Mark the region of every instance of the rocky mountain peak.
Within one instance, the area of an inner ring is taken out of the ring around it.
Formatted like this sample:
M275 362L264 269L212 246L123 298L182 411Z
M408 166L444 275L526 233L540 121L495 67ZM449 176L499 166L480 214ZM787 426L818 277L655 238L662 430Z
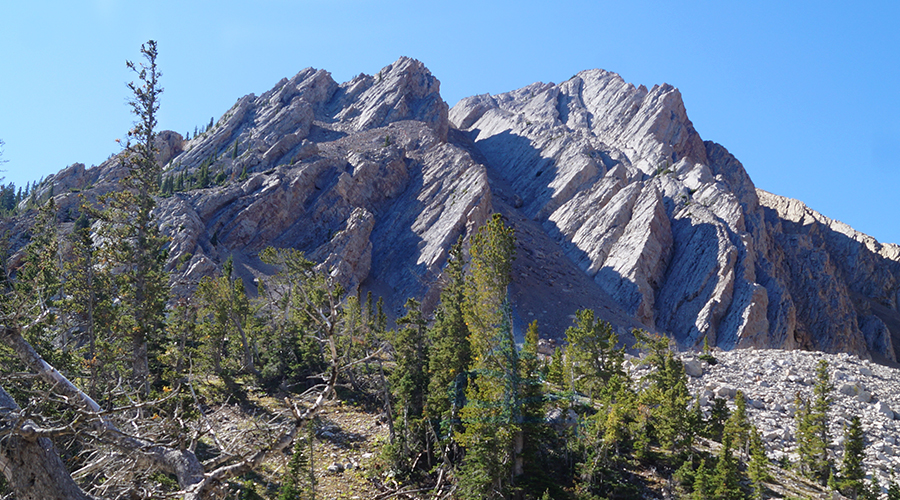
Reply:
M584 70L561 84L538 82L510 92L464 98L450 110L440 95L440 83L421 62L403 57L373 75L360 75L339 85L325 70L306 68L261 95L242 96L211 128L186 141L173 132L160 133L161 159L166 160L164 177L187 179L188 186L159 200L164 229L172 238L169 269L188 285L234 256L237 272L249 280L268 271L255 256L265 245L289 246L304 250L348 286L384 295L396 315L407 296L421 297L427 308L435 305L448 249L460 236L468 237L491 212L500 212L515 230L520 244L510 291L518 327L536 318L547 336L561 336L578 308L591 308L618 327L624 339L633 326L665 333L687 348L706 340L723 348L760 347L844 352L894 363L900 341L900 246L879 243L794 201L757 190L741 163L721 145L701 139L687 115L679 90L670 85L634 86L608 70ZM71 167L38 188L42 196L55 196L62 213L76 212L81 195L90 200L114 187L121 174L115 158L96 168ZM209 173L209 185L195 183L201 170Z

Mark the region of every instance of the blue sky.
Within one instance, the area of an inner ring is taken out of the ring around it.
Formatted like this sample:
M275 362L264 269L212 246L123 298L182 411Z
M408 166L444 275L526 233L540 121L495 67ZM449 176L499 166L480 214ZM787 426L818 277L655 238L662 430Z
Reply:
M467 95L505 92L536 81L561 82L583 69L602 68L619 73L629 82L650 86L665 82L680 88L690 117L703 138L723 144L743 163L757 187L805 201L811 207L886 242L900 242L900 224L896 223L900 146L900 2L638 1L489 1L421 2L333 0L182 1L135 2L115 0L34 1L5 4L0 39L0 139L4 139L5 181L23 185L75 162L98 164L118 149L115 139L123 136L133 121L126 106L128 73L124 61L138 59L141 42L158 39L163 87L160 127L184 133L221 115L243 94L261 93L307 66L326 69L341 83L360 73L373 74L402 55L421 59L442 82L442 95L451 106Z

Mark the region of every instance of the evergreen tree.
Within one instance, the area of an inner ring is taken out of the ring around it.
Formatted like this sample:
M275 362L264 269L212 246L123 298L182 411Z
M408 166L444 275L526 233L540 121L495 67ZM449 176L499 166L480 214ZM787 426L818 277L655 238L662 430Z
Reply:
M816 373L816 383L813 389L814 401L810 403L798 396L796 401L797 409L795 417L797 428L796 439L798 443L799 462L803 473L821 484L825 485L831 472L831 463L828 457L828 412L832 400L830 394L833 389L829 379L827 361L823 359L818 362Z
M713 500L715 493L715 486L714 479L711 473L707 468L705 459L701 459L700 463L694 474L693 489L691 496L691 500Z
M690 433L690 418L687 406L691 399L687 386L687 377L682 363L671 351L669 338L653 336L638 330L635 334L643 350L647 352L645 360L653 369L648 376L649 388L641 394L642 400L651 407L651 423L653 434L664 449L677 452L685 451L692 445L693 437Z
M313 442L314 432L310 424L308 435L302 438L298 436L295 440L292 455L289 461L283 483L279 491L278 500L314 500L316 481L312 460L313 450Z
M890 481L888 484L887 493L887 500L900 500L900 484L898 484L893 471L892 470Z
M14 295L11 303L4 304L4 315L17 316L28 323L38 320L33 326L25 331L25 337L40 354L57 369L66 372L73 367L74 361L70 351L71 339L65 337L65 332L59 332L57 313L61 297L61 259L59 249L57 210L54 199L50 198L39 210L35 223L31 230L31 239L24 249L24 262L18 270L12 284ZM61 339L62 346L57 345Z
M202 162L199 169L196 187L202 189L208 188L210 184L209 159Z
M862 500L879 500L882 493L882 489L879 481L878 480L877 475L873 473L870 478L870 483L861 490L858 498Z
M764 483L771 479L768 470L768 459L765 453L765 448L758 430L755 426L751 426L749 434L749 446L750 460L747 469L748 475L751 481L752 491L751 498L755 500L761 500L764 496L765 487Z
M567 353L577 389L585 391L593 397L599 395L613 376L625 374L622 366L624 355L623 348L617 348L618 338L609 323L602 321L595 321L593 310L578 310L576 314L575 325L566 330Z
M553 482L548 472L552 466L547 451L549 439L545 431L543 386L540 376L540 362L538 358L539 334L537 320L531 322L526 330L523 347L519 355L520 377L520 385L519 392L521 404L521 419L520 432L523 443L522 452L516 459L520 462L514 465L514 470L521 470L526 493L537 494L551 486Z
M425 329L426 322L421 312L419 302L411 298L405 303L406 315L397 320L398 330L390 334L390 342L393 349L396 366L391 375L391 386L396 402L396 421L394 427L401 429L398 434L403 461L413 462L415 456L423 451L426 445L425 429L423 425L424 399L428 383L427 369L428 363ZM403 463L403 469L409 469L408 464Z
M465 291L464 261L462 247L462 237L450 249L447 265L444 272L446 283L442 291L433 326L428 332L430 344L429 372L430 376L426 406L426 411L444 445L449 446L449 441L453 433L462 431L459 412L465 404L465 394L468 378L467 374L471 361L471 349L468 337L470 333L463 314L463 306Z
M255 372L254 342L250 328L252 309L244 288L243 280L236 278L233 273L233 260L229 256L223 267L223 276L216 278L208 276L201 279L195 294L199 311L201 333L208 339L205 346L215 374L223 374L223 361L231 359L233 351L235 364L230 371L250 373ZM237 350L230 347L228 338L241 340Z
M843 456L838 487L842 494L855 500L865 488L865 471L863 466L864 450L864 435L859 416L854 415L844 431Z
M67 317L69 327L82 333L79 342L85 345L85 363L90 373L87 391L95 399L100 392L101 378L105 367L116 362L112 346L114 339L109 327L112 323L112 277L108 270L97 265L97 259L88 216L85 209L82 214L75 222L69 241L71 252L64 265L64 287L66 299L61 306Z
M511 314L507 298L515 242L512 229L506 226L497 213L471 238L470 255L471 275L467 278L463 314L470 331L473 376L466 391L467 402L462 412L465 431L457 438L466 449L466 456L460 474L460 492L463 498L494 498L508 490L515 476L521 474L518 458L523 446L520 431L521 411L519 395L519 361L512 333Z
M122 270L117 275L120 299L116 316L118 330L128 336L131 342L131 383L145 394L149 391L151 376L149 360L151 351L157 352L164 331L165 307L168 296L168 278L164 268L166 259L165 240L159 230L154 197L159 191L158 175L161 169L157 161L155 142L159 97L163 90L159 85L160 73L156 65L157 43L151 40L142 46L141 52L148 63L137 65L128 61L128 67L136 73L139 82L127 84L134 96L129 103L138 120L128 134L129 138L122 160L127 172L121 183L121 189L104 197L107 207L100 215L104 220L104 247L107 263Z
M735 397L735 410L729 417L725 424L724 432L730 436L735 450L743 454L743 459L749 455L750 433L751 425L747 416L746 409L746 400L742 391L738 390Z
M565 379L563 361L563 355L560 347L556 347L548 368L547 380L552 384L559 387L563 387L565 383Z
M714 475L715 489L714 498L721 500L742 500L744 497L740 487L740 473L738 468L737 461L733 455L732 443L730 434L726 433L723 438L723 442L717 462Z

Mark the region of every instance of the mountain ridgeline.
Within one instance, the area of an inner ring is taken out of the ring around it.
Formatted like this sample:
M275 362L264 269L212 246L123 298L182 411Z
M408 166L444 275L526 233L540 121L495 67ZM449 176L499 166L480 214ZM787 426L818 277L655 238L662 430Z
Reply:
M168 131L158 134L164 196L158 206L165 234L171 238L168 266L176 290L186 291L233 256L236 273L247 281L272 272L257 256L267 246L299 248L345 285L384 296L389 311L398 312L407 297L420 297L427 309L436 306L449 248L459 237L467 238L496 211L515 229L518 245L509 296L519 332L535 318L547 334L561 336L577 309L590 308L624 333L635 327L669 334L684 348L708 342L725 349L749 346L851 353L884 362L896 362L900 338L900 246L878 242L793 200L756 189L740 162L721 145L701 139L688 117L678 89L668 85L634 87L615 73L586 70L559 84L536 83L504 94L467 97L450 109L439 94L439 82L420 61L402 58L373 76L361 75L340 85L324 70L305 69L261 95L245 95L207 129L189 138ZM73 220L83 197L92 199L115 188L123 173L116 156L92 169L76 163L36 187L35 197L53 196L64 219ZM13 222L25 227L27 216Z

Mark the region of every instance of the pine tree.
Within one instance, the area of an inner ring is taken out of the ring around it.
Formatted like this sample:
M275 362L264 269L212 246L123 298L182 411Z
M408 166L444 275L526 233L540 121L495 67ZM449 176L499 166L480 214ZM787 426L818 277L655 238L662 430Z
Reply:
M563 355L560 347L556 347L548 368L547 380L552 384L558 387L563 387L565 383L565 379L563 363Z
M651 422L656 438L664 449L677 452L686 451L694 439L690 432L690 418L687 405L691 400L687 387L687 377L682 362L671 352L669 338L653 336L645 332L637 331L635 335L641 347L647 354L645 360L653 369L647 377L650 387L641 394L641 398L651 407Z
M471 273L467 280L463 311L465 320L471 333L469 337L472 351L472 372L474 376L470 381L466 392L467 402L462 412L465 431L457 439L466 449L466 457L460 472L460 493L463 498L493 498L507 490L515 477L522 471L515 466L523 445L520 438L519 361L513 337L511 315L507 298L515 241L512 229L506 226L497 213L471 238L470 261Z
M879 500L882 493L882 489L879 481L876 474L872 474L868 485L864 486L860 493L858 498L862 500Z
M752 491L751 499L760 500L763 498L765 487L764 483L771 479L768 470L768 459L765 453L765 448L758 430L755 426L751 426L749 434L749 446L750 460L747 469L748 475L751 481Z
M101 376L106 365L115 362L111 346L113 335L109 327L112 322L112 277L108 270L97 265L97 258L87 210L83 210L82 214L75 222L69 241L71 252L63 267L64 279L65 300L61 307L67 317L70 328L81 332L80 343L85 345L84 359L90 373L87 391L89 395L96 398L100 392Z
M730 435L734 449L742 454L744 459L749 455L750 431L751 425L747 416L746 409L746 400L742 391L738 390L735 397L735 409L727 420L725 424L724 432Z
M890 482L888 483L887 494L887 500L900 500L900 485L897 481L893 471L891 474Z
M715 483L710 471L706 468L706 459L701 459L700 463L694 474L693 489L691 496L691 500L713 500L715 492Z
M277 500L314 500L316 481L312 460L313 448L313 440L314 432L310 424L308 435L302 438L298 436L295 440L291 458L288 463L287 470Z
M425 326L426 322L421 312L419 302L411 298L405 304L407 314L397 320L398 330L390 334L390 342L393 349L396 366L391 375L391 386L396 402L396 421L394 427L399 429L400 446L403 460L411 461L424 450L426 443L425 431L422 421L425 403L424 399L429 381L427 376L428 356L426 345ZM402 464L404 469L408 469L408 464Z
M829 438L828 433L828 412L831 402L830 392L834 389L829 379L827 361L823 359L818 362L816 373L816 383L813 389L814 399L811 403L803 399L798 395L796 400L797 410L795 417L797 428L796 439L798 443L799 462L803 473L823 485L826 484L832 468L828 453Z
M234 372L255 373L254 340L251 335L250 320L252 309L244 288L243 280L234 276L233 259L229 256L223 267L223 276L216 278L208 276L201 279L196 291L195 296L199 310L200 327L204 335L209 339L205 346L215 374L222 374L225 367ZM240 339L238 351L231 347L227 339ZM234 366L223 366L223 361L234 359Z
M622 365L624 359L623 348L617 348L618 338L609 323L602 321L595 321L593 310L578 310L576 314L575 325L566 329L567 356L570 361L577 388L586 391L593 397L598 396L613 376L625 374Z
M39 210L35 223L31 230L31 239L24 249L24 262L17 272L12 286L15 293L12 304L4 304L9 310L2 313L18 316L30 323L39 320L25 332L25 337L45 359L58 369L65 372L74 367L74 360L70 351L71 339L65 337L65 330L60 337L57 313L60 302L62 285L57 216L57 210L54 199L50 198ZM63 346L57 345L61 339Z
M733 454L732 444L730 435L726 433L723 438L723 442L717 462L714 477L715 489L714 498L721 500L742 500L744 497L740 487L740 473L738 469L737 462Z
M519 355L520 377L519 393L521 404L521 418L520 431L523 444L521 453L517 458L518 462L514 466L514 470L521 471L526 493L538 494L554 482L547 471L551 468L542 457L546 457L548 438L545 431L544 420L544 404L543 385L540 378L540 362L538 358L539 336L537 320L531 322L526 330L523 347Z
M444 272L446 283L441 293L441 299L435 314L435 321L428 333L430 345L429 373L430 377L426 407L426 411L436 432L447 447L453 433L462 431L459 412L465 404L465 394L468 378L467 374L471 361L471 349L468 337L469 333L463 314L463 306L465 291L464 261L462 247L462 237L450 249L447 266Z
M864 435L859 416L854 415L844 431L843 456L838 486L841 493L853 499L857 498L865 487L865 471L863 466L864 450Z
M118 329L131 339L131 382L145 394L149 391L151 376L149 360L152 352L156 355L164 332L165 306L168 296L168 278L164 268L166 258L165 239L159 231L159 224L154 209L156 205L154 198L159 192L158 178L160 170L157 160L155 142L159 97L163 90L159 85L160 73L156 65L157 43L151 40L142 46L141 51L147 63L138 65L128 61L127 66L136 73L139 81L127 84L134 97L128 102L138 119L128 134L129 138L122 160L127 173L121 184L121 190L111 193L104 198L107 207L100 215L105 221L104 248L108 264L122 269L117 276L120 300L117 315Z

